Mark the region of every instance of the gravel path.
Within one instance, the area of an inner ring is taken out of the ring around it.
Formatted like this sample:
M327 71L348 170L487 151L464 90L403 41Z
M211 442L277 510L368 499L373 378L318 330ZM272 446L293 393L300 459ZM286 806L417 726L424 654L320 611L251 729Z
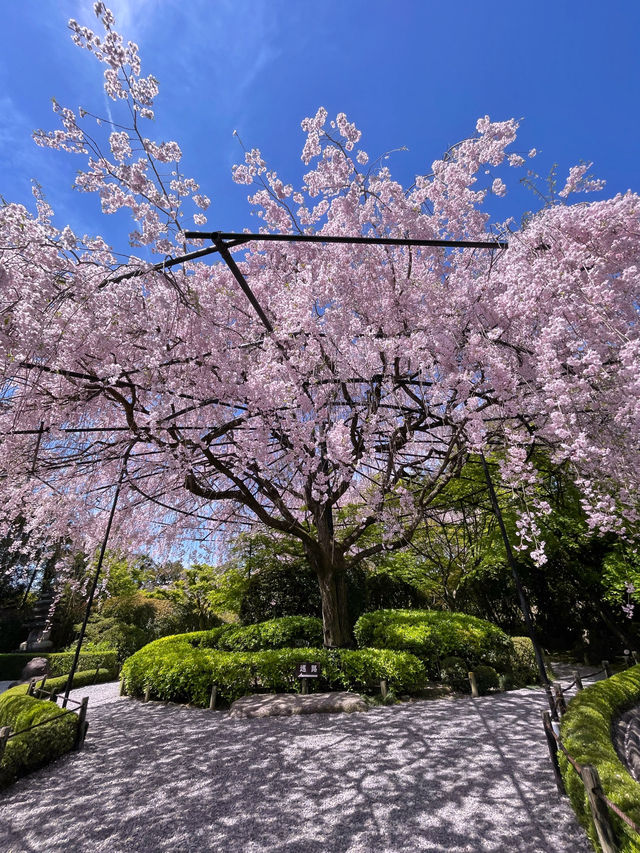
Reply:
M417 851L494 851L587 853L591 850L567 803L556 794L540 721L541 691L524 690L478 699L421 701L357 714L235 720L224 713L118 698L116 685L101 685L74 692L90 696L90 728L85 748L18 782L0 801L0 849L13 853L107 851L111 853L178 851L233 853L413 853Z

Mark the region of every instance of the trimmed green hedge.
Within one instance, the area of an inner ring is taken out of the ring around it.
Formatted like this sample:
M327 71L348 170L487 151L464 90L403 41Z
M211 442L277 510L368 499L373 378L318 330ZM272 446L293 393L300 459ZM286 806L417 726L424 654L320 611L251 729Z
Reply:
M14 680L19 679L24 668L29 661L37 657L43 657L49 661L52 677L61 675L70 671L74 656L74 652L49 653L45 652L28 652L24 653L0 654L0 675L3 680ZM117 651L100 651L98 652L81 652L78 662L78 670L94 670L99 667L109 669L114 678L118 675Z
M424 685L426 673L421 662L411 654L378 649L344 650L329 650L322 648L288 648L246 652L231 652L210 648L212 636L218 629L208 632L200 632L163 638L149 644L125 661L121 674L125 691L131 695L141 697L149 686L151 698L204 706L208 705L212 684L217 686L219 699L228 704L241 696L260 690L271 692L295 692L299 690L299 682L295 677L296 664L306 661L316 661L321 664L322 676L318 681L320 689L345 690L365 690L379 686L380 680L385 679L393 692L413 693Z
M422 660L430 677L439 678L441 660L451 656L461 658L470 670L481 664L490 665L502 672L510 671L514 650L511 639L497 626L475 617L464 614L441 611L399 610L380 610L364 614L357 621L354 631L358 646L383 648L408 651Z
M581 691L570 701L568 709L561 722L561 738L570 755L581 765L590 764L595 766L599 774L605 794L636 823L640 825L640 783L636 782L619 759L611 739L612 721L619 715L640 702L640 665L639 665L592 685ZM600 850L582 781L561 751L559 753L560 766L566 789L574 809L596 849ZM610 811L611 818L618 841L620 853L638 853L640 849L640 837Z
M0 765L0 789L11 784L19 777L46 764L71 750L74 744L77 732L78 718L75 713L67 713L56 705L50 702L25 695L26 686L22 685L8 690L0 695L0 726L10 726L13 732L18 732L48 720L54 720L49 724L40 726L11 738L7 743Z
M72 689L77 689L86 686L108 682L114 680L114 675L112 670L106 669L99 669L96 674L96 670L91 670L79 671L75 673L73 681ZM48 678L45 683L44 690L57 694L64 692L68 679L68 675L64 675L53 678Z
M535 684L539 684L539 674L533 645L531 637L510 637L513 650L509 663L509 667L508 671L511 677L512 686L519 687Z
M314 617L296 616L287 616L243 627L232 625L213 630L211 646L225 651L254 651L270 649L320 646L323 642L323 631L322 620Z

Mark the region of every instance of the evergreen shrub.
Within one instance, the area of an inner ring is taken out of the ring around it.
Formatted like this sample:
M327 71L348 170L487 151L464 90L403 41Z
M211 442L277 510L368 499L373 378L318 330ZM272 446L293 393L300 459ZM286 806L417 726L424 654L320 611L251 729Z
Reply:
M322 620L314 617L296 616L287 616L247 626L230 625L215 634L216 639L212 645L220 650L233 651L253 651L291 647L312 647L322 645L323 639L323 631Z
M255 651L225 651L210 647L211 637L219 628L209 632L195 632L154 641L137 652L125 662L122 671L124 689L130 695L141 697L149 687L150 698L176 702L186 702L200 706L208 705L212 685L217 685L219 699L224 703L229 703L246 694L259 691L272 692L296 692L301 688L294 672L298 663L313 661L321 664L321 677L318 681L319 690L361 690L377 686L383 678L395 692L413 693L421 688L425 681L425 671L420 661L411 654L377 649L345 650L329 650L322 648L280 648Z
M615 718L640 702L640 664L607 679L596 683L579 692L569 703L568 710L561 720L561 738L568 752L580 765L591 764L597 769L605 795L636 823L640 825L640 783L635 781L617 755L611 736L612 724ZM597 850L597 838L584 786L580 778L563 753L558 752L560 768L571 804ZM620 853L639 853L640 839L614 812L609 811Z
M523 637L511 637L513 651L511 655L509 673L512 687L523 687L527 685L535 684L539 684L539 675L532 641L530 637Z
M514 653L514 648L509 637L498 627L478 618L465 614L442 611L408 610L379 610L361 615L355 626L354 633L359 647L372 647L408 651L422 660L430 677L438 678L443 659L451 656L461 658L468 670L474 670L480 664L487 664L502 672L509 671Z
M19 777L46 764L71 750L74 744L77 732L78 718L75 713L67 713L52 702L25 695L26 686L22 685L15 688L11 688L0 695L0 727L9 726L13 732L19 732L25 729L31 729L11 738L7 743L0 765L0 789L11 784ZM31 727L48 720L52 720L50 724Z

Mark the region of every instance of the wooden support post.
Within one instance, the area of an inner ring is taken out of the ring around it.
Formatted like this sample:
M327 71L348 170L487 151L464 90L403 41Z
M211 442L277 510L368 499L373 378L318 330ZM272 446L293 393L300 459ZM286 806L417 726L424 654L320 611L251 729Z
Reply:
M469 672L468 675L471 687L471 693L473 698L479 697L479 692L476 678L474 672Z
M148 683L145 688L144 699L145 702L148 702L150 697L150 686Z
M308 687L308 679L306 678L302 678L301 681L302 682L301 687L301 691L302 695L308 695L309 690Z
M566 713L567 708L563 690L559 683L555 683L553 686L554 693L557 712L561 715Z
M122 696L126 695L124 678L123 677L120 681L119 695Z
M99 674L100 664L99 662L96 668L92 683L95 684Z
M11 728L8 726L0 728L0 761L2 760L7 742L11 732Z
M579 670L575 670L574 673L574 678L577 689L579 691L583 690L583 683L579 673Z
M41 680L38 688L37 689L37 698L44 698L42 695L41 691L44 691L44 687L47 679L47 675L44 675Z
M603 793L598 773L595 767L591 765L584 765L580 773L588 798L590 808L597 834L603 853L618 853L618 848L609 817L608 809L602 798Z
M83 697L78 714L78 724L74 749L79 750L82 748L88 727L86 720L88 701L88 697Z
M611 669L608 660L602 660L602 666L605 672L605 674L606 678L610 678L612 675Z
M215 710L217 697L217 686L213 685L211 689L209 708L211 710Z
M551 712L543 709L542 714L543 724L545 733L550 756L552 763L557 789L560 794L565 794L565 789L558 761L558 749L551 722Z
M388 691L387 688L387 682L384 678L380 683L381 696L383 700L386 700Z
M29 685L27 689L27 695L29 696L33 696L36 682L37 679L33 678L29 681Z

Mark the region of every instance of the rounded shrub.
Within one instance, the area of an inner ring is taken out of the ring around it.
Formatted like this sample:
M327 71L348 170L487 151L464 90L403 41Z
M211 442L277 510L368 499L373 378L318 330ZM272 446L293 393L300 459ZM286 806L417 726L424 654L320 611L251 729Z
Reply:
M498 673L492 666L481 664L475 667L474 672L479 693L483 695L489 692L489 690L497 689L499 686L499 678Z
M317 661L321 668L320 689L341 690L364 690L378 686L382 679L386 680L391 691L413 693L423 686L426 676L423 664L410 653L378 649L332 650L321 648L278 648L255 651L226 651L212 647L213 637L220 629L209 632L200 632L163 638L149 644L125 661L122 671L124 689L129 695L142 697L148 688L150 698L204 706L208 704L212 686L216 684L218 698L224 703L229 703L241 696L258 691L277 692L294 692L300 689L295 673L297 663Z
M461 658L469 670L482 663L490 665L501 671L508 671L514 651L510 638L498 627L478 618L464 614L441 611L409 610L381 610L361 615L353 630L359 647L365 646L409 651L421 659L431 677L438 677L442 659L453 656Z
M448 656L442 662L440 677L443 682L459 692L470 693L471 689L468 674L469 670L464 660L459 657L453 656Z
M253 651L291 647L307 647L323 645L323 630L322 621L316 617L294 616L287 616L247 626L227 626L222 630L212 634L212 647L229 651Z

